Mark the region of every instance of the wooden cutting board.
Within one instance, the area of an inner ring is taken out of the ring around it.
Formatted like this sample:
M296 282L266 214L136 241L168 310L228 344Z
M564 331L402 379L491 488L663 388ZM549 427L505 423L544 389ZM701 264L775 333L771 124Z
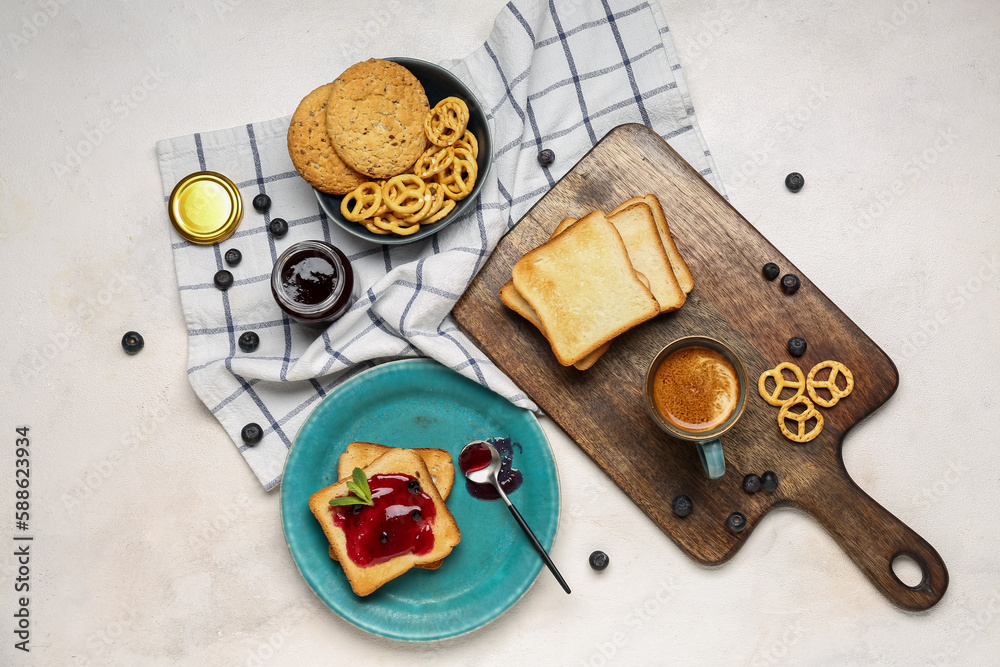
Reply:
M641 124L615 127L509 231L453 311L457 323L501 369L508 374L633 500L688 556L705 565L723 564L744 544L766 513L776 506L796 506L817 519L885 597L906 610L925 610L940 600L948 585L947 568L933 547L861 490L845 470L841 453L843 434L885 402L896 390L899 374L890 358L804 275L773 246L660 137ZM558 364L547 342L534 326L502 305L498 293L519 257L548 239L559 220L599 209L608 211L628 198L651 193L659 197L678 247L694 275L695 286L681 310L659 316L620 336L594 366L585 372ZM666 344L686 335L706 335L723 341L740 356L750 382L744 416L723 439L727 474L710 481L703 472L694 445L669 438L646 415L643 402L643 377L652 358ZM782 437L777 424L778 408L763 402L755 387L759 374L783 361L794 361L807 373L812 366L827 359L842 361L854 373L855 391L830 409L820 408L826 421L822 434L807 444L796 444ZM791 297L761 276L761 267L769 261L801 278L801 289ZM741 485L745 474L775 471L780 481L775 493L746 494ZM911 556L923 570L922 582L907 587L892 571L891 562L900 554ZM671 513L671 500L680 493L691 497L695 510L684 519ZM795 335L808 340L807 354L796 360L788 354L785 343ZM747 529L735 535L726 528L726 517L735 510L747 516Z

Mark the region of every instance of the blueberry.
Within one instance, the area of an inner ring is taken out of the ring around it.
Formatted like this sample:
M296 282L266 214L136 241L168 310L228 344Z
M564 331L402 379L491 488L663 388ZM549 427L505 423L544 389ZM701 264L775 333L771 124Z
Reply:
M799 172L792 172L786 176L785 183L786 187L792 192L798 192L804 186L804 178Z
M807 348L807 343L805 339L800 337L794 337L788 340L787 347L788 351L792 356L799 357L805 353Z
M234 249L230 249L226 252L224 257L227 265L232 266L237 266L241 262L242 258L242 253L238 249L232 248Z
M245 352L252 352L256 350L259 344L259 336L255 332L249 331L242 334L238 340L239 348Z
M412 519L415 521L420 521L422 517L422 514L420 509L414 509L410 514Z
M780 274L780 269L777 264L769 262L764 265L762 271L763 276L769 281L772 281L777 278Z
M386 532L382 532L379 538L380 543L386 544L388 540L388 536Z
M144 348L144 341L142 335L134 331L129 331L124 334L121 343L123 349L129 354L135 354Z
M609 557L602 551L597 550L592 553L589 558L590 565L594 570L599 572L604 570L608 567L609 561Z
M685 495L677 495L672 502L672 509L675 515L681 517L685 517L692 512L693 506L691 499Z
M413 493L420 493L421 489L419 481L415 480L411 480L408 484L408 490Z
M795 274L787 274L781 278L781 283L782 287L786 294L792 295L800 288L800 280Z
M364 506L360 504L356 504L352 506L352 510L351 510L354 515L360 514Z
M271 200L269 196L265 194L258 194L252 201L253 208L259 212L263 213L269 210L271 205Z
M550 149L544 149L538 153L537 159L539 164L544 167L548 167L554 163L555 156L554 152Z
M269 225L269 229L272 235L277 238L280 238L286 235L288 231L288 223L282 218L274 218Z
M224 269L219 271L214 275L213 282L217 288L224 291L229 289L233 285L234 279L232 273Z
M243 428L241 432L241 439L248 445L255 445L260 442L263 436L263 431L259 424L255 423L248 423Z
M761 483L763 490L769 493L774 492L778 485L778 479L776 474L772 471L766 471L761 476Z
M750 494L755 493L761 489L761 480L759 476L755 474L749 474L744 477L742 486L744 491Z
M733 512L727 517L726 524L728 529L735 533L741 532L746 527L746 518L741 512Z

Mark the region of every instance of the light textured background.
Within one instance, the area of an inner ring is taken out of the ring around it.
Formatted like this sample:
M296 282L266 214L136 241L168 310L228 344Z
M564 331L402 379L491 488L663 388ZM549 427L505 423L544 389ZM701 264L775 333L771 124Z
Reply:
M951 586L943 602L926 614L903 613L884 600L817 524L792 510L769 514L741 552L723 568L704 569L690 561L550 422L542 420L560 466L564 511L553 555L575 592L568 598L546 574L508 614L467 637L426 646L385 641L354 628L323 607L299 577L282 539L276 493L266 494L185 380L186 345L153 147L157 139L287 115L308 89L369 55L404 54L431 60L462 57L484 41L501 1L280 3L232 0L142 3L21 0L0 6L0 265L3 270L0 423L0 543L12 544L14 427L27 424L32 438L32 653L13 651L13 549L0 549L0 662L46 665L159 664L300 665L349 660L358 664L780 664L995 664L1000 650L1000 463L997 372L1000 299L1000 80L1000 6L991 0L848 2L662 0L701 123L733 203L897 361L902 384L888 404L847 436L844 460L860 486L934 545L950 567ZM118 342L127 328L143 332L147 348L133 359L123 355ZM610 570L598 576L586 564L596 547L611 554ZM783 177L793 169L805 174L806 188L796 196L783 189ZM71 155L81 143L94 145L86 156Z

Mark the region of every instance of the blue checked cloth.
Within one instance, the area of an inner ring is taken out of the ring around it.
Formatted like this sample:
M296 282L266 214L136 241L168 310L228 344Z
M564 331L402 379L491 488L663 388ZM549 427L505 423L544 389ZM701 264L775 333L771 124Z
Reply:
M182 177L197 170L219 171L236 182L246 203L260 192L271 196L271 213L262 215L247 206L237 233L217 246L189 244L173 231L172 248L189 339L188 378L195 391L225 429L266 490L278 486L288 449L309 412L337 385L380 362L405 357L429 356L527 409L537 407L458 330L449 313L505 232L608 131L619 124L640 122L654 129L721 192L712 159L699 129L670 34L658 4L631 0L514 0L499 14L487 43L463 60L441 63L464 81L487 110L494 137L494 165L474 212L426 240L403 246L376 246L346 234L325 218L310 187L295 173L285 147L289 117L157 142L157 150L165 198ZM268 280L276 256L290 245L306 239L324 239L345 251L366 291L346 315L319 334L290 321L273 301ZM236 281L227 292L214 288L213 277L229 247L241 250L244 260L232 270ZM264 440L251 448L242 443L240 431L250 421L262 425ZM249 355L238 350L237 339L246 330L260 335L260 348ZM277 240L266 231L272 216L286 218L289 234ZM539 167L536 157L542 147L554 150L557 159L550 168ZM335 74L351 64L345 61L330 69Z

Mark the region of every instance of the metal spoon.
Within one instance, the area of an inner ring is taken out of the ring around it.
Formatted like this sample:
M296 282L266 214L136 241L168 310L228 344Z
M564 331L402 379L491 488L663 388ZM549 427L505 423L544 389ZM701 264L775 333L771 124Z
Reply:
M484 467L474 470L469 470L464 473L467 479L474 483L481 484L489 484L494 487L529 540L555 578L568 595L572 592L548 554L538 540L519 512L509 499L498 481L497 475L501 467L501 456L493 445L485 441L474 441L466 445L462 452L463 455L470 447L485 445L489 449L491 456L491 461Z

